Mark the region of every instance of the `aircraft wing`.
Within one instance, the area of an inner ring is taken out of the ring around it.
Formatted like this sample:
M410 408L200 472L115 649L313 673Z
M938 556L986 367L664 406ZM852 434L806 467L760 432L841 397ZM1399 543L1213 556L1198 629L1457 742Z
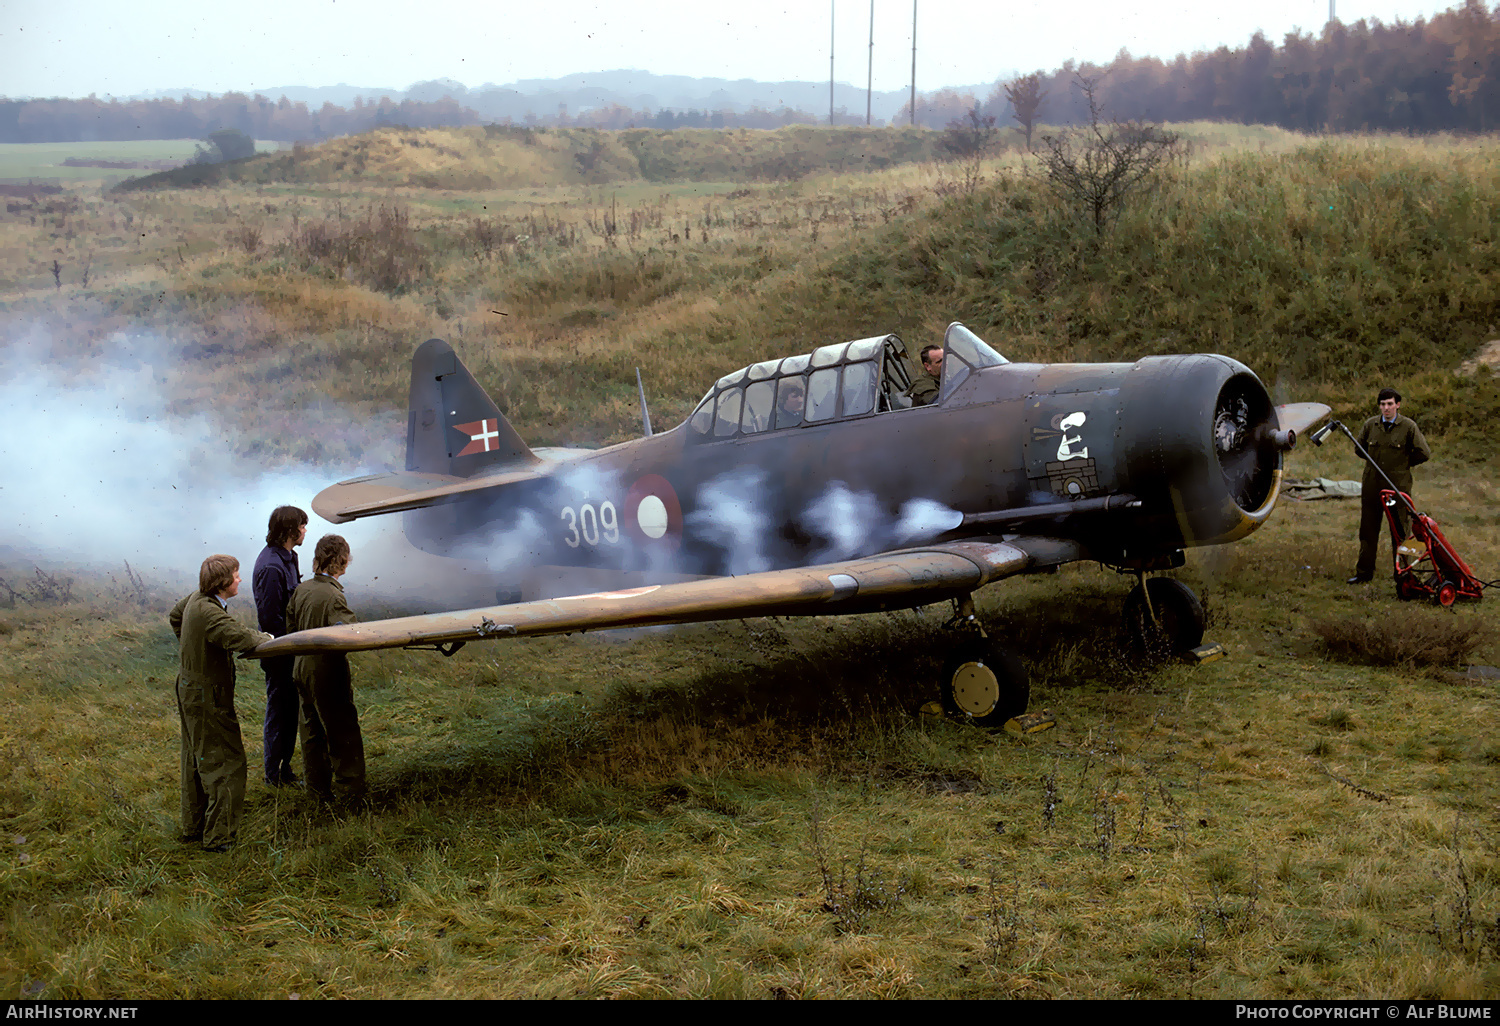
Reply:
M479 640L767 616L854 613L903 608L959 597L1000 579L1031 569L1077 560L1086 555L1077 543L1055 538L1015 537L1009 539L967 540L895 551L853 560L729 577L715 578L314 629L291 634L263 643L247 655L251 658L459 644Z

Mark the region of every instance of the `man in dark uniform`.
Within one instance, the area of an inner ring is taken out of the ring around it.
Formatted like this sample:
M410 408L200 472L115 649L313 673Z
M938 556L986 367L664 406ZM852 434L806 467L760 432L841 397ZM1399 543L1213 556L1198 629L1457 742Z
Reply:
M1431 456L1430 447L1413 420L1399 413L1401 396L1394 388L1383 388L1378 395L1379 414L1368 419L1359 431L1358 442L1368 456L1361 483L1360 551L1355 573L1347 582L1351 584L1365 583L1373 578L1384 513L1379 491L1390 487L1381 476L1380 471L1400 490L1410 495L1412 488L1412 468L1428 461ZM1395 510L1404 535L1409 529L1408 516L1404 507L1399 504Z
M779 400L775 423L775 428L780 428L800 425L803 421L805 412L805 390L804 379L800 376L783 378L778 387Z
M201 564L199 590L179 601L169 614L169 622L180 643L180 669L176 688L181 728L181 839L186 843L200 842L206 851L224 852L234 844L241 817L246 778L246 758L234 704L235 670L234 653L249 651L272 636L242 625L227 613L226 602L237 594L241 580L238 560L229 555L212 555Z
M282 506L273 511L269 520L266 546L257 559L253 574L253 591L261 629L277 637L287 634L285 613L288 601L301 580L296 547L305 540L308 515L295 506ZM266 705L263 729L265 782L272 787L295 784L298 779L290 766L297 738L299 698L293 678L293 656L267 658L261 662L266 682Z
M908 388L906 393L912 400L913 406L927 405L935 402L939 394L941 378L941 369L945 351L940 346L928 345L921 350L920 355L924 373L917 375Z
M299 694L304 773L308 790L325 799L336 799L354 807L362 803L366 790L364 753L347 656L341 653L296 656L293 674ZM338 535L327 535L318 541L314 554L314 578L297 586L286 611L289 632L355 622L357 618L347 605L339 578L346 572L352 557L346 540Z

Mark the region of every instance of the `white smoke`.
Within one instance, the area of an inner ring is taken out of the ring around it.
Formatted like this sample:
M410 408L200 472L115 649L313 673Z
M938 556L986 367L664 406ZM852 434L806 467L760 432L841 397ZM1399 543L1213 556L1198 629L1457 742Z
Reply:
M893 541L899 545L917 544L958 528L963 520L963 514L934 500L920 498L906 501L901 508L899 518L893 528Z
M699 490L697 509L686 517L685 525L689 532L718 547L726 553L726 567L729 574L740 575L771 569L772 562L767 552L772 519L761 506L766 493L765 472L757 468L732 471L715 478Z
M308 540L299 553L305 578L310 575L312 546L322 533L343 533L355 554L347 581L352 595L375 588L386 596L429 574L432 558L411 548L400 534L398 518L330 526L311 513L311 498L328 483L384 467L296 463L268 466L236 454L248 447L208 411L185 416L172 413L172 388L180 358L169 344L150 334L121 334L85 363L52 357L50 339L36 330L0 350L0 403L10 423L0 437L0 543L13 557L89 564L118 571L125 562L149 580L189 587L204 557L221 551L238 557L245 579L264 543L269 512L282 504L297 505L310 513ZM361 424L313 412L300 426L303 431L367 435L382 464L390 452L395 424Z
M907 500L893 518L872 493L851 491L842 481L835 481L801 514L800 523L825 542L825 546L814 554L814 561L821 562L845 560L895 547L921 543L959 526L963 515L940 503L926 499Z
M803 514L801 522L826 541L824 547L813 555L816 562L830 562L848 559L867 550L872 538L884 537L883 529L890 519L872 494L851 492L842 482L834 482Z

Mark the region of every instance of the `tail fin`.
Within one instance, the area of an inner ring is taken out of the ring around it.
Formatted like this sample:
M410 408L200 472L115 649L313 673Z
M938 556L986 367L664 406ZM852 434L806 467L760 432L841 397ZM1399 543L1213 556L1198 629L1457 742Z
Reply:
M410 394L406 470L469 478L496 468L519 468L538 462L535 456L447 343L435 338L424 342L414 353Z

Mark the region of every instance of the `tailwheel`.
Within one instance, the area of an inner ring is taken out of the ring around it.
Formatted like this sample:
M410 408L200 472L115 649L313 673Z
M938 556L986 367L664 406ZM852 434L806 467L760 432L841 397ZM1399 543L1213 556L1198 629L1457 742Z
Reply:
M990 639L972 639L961 643L945 667L942 683L942 703L948 713L981 727L999 727L1011 718L1025 712L1029 699L1029 678L1024 667L1016 656Z
M1140 584L1128 594L1124 608L1125 625L1138 652L1147 659L1164 660L1187 652L1202 644L1206 621L1204 608L1195 593L1183 583L1173 578L1155 577L1144 581L1145 592Z

